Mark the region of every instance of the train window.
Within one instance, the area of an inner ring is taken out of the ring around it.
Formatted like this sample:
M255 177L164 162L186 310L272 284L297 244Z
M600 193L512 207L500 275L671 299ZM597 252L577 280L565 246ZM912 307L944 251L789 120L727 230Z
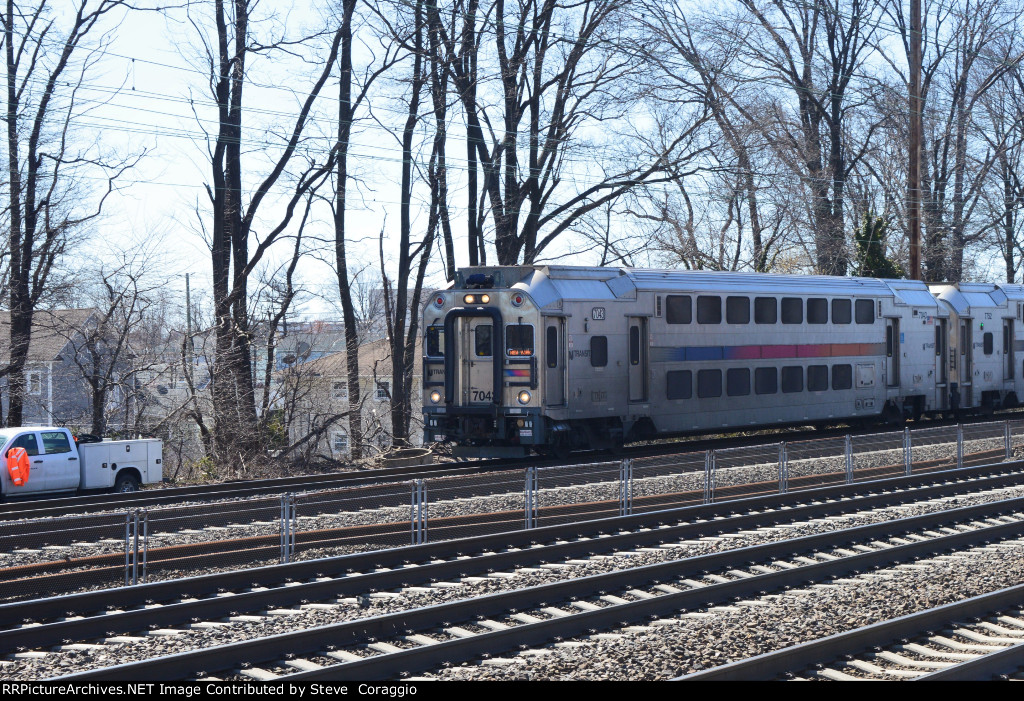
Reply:
M943 342L942 333L942 327L938 323L935 327L935 356L942 356L942 348Z
M773 297L759 297L755 299L755 323L760 324L773 324L777 323L777 300Z
M832 390L847 390L852 388L852 365L848 364L842 364L832 366Z
M712 369L698 371L698 398L715 398L722 396L722 370Z
M506 354L510 357L528 357L534 355L534 330L532 325L528 324L507 324L505 330L505 336Z
M783 324L799 324L803 322L803 300L800 298L782 298L781 303L781 319Z
M474 343L475 355L478 357L488 357L492 356L492 326L482 324L475 327L474 334Z
M847 299L833 299L831 303L832 320L833 324L848 324L852 323L852 307L851 300Z
M630 364L635 366L639 365L641 349L640 344L640 328L637 326L631 326L629 332L629 344Z
M682 371L670 371L666 373L666 387L667 399L671 400L684 399L690 399L692 396L692 372L688 370Z
M888 325L886 329L886 354L889 358L893 357L894 350L895 332L893 325Z
M875 320L874 304L873 300L857 300L855 306L855 320L857 324L873 324Z
M750 299L746 297L729 296L726 300L726 319L728 324L748 324L750 321Z
M608 345L606 336L593 336L590 340L590 358L592 367L603 367L607 366L608 360Z
M799 366L788 366L782 368L781 379L781 388L783 393L803 392L803 368Z
M808 324L826 324L828 321L828 301L824 298L811 298L807 300L807 320Z
M546 363L548 368L556 368L558 365L558 329L554 326L548 326L546 333Z
M444 327L439 325L427 326L427 349L426 353L428 357L444 357Z
M698 296L697 301L697 323L702 324L720 324L722 319L721 304L721 298L716 296Z
M728 396L746 396L750 394L750 372L748 368L733 368L726 371L726 391Z
M665 297L666 313L666 322L669 324L688 324L692 322L692 303L690 295L670 295Z
M828 367L825 365L812 365L807 367L807 391L824 391L828 389Z
M755 368L755 393L759 395L772 394L778 392L778 384L777 369L773 367L768 367L764 368Z
M994 350L994 346L993 335L991 332L988 332L983 335L983 351L985 355L992 355Z

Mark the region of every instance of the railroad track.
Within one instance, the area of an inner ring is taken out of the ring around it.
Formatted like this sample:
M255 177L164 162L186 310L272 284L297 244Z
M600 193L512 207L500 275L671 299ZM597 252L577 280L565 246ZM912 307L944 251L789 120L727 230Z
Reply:
M59 593L87 586L108 585L122 577L125 569L123 552L64 558L0 568L0 579L10 600L20 592L31 592L31 596ZM274 561L280 554L280 534L270 533L266 535L215 539L185 544L149 547L147 555L147 569L152 575L199 568L237 567ZM296 534L296 541L304 552L393 546L408 537L409 521L370 524L302 531ZM429 519L430 534L433 539L444 540L469 532L502 532L521 528L523 520L522 510L467 514ZM616 499L539 507L538 523L553 524L605 518L618 515L620 506ZM699 504L705 499L702 489L634 497L633 511L664 510ZM717 499L738 499L776 493L778 482L761 482L723 487L716 491ZM790 478L790 490L799 490L846 482L844 473L824 473ZM858 481L876 480L903 474L903 465L887 465L858 471ZM76 528L76 537L83 539L111 534L111 526L98 517L100 525L83 525ZM40 531L34 539L22 538L23 547L46 548L52 537L67 538L62 531ZM964 455L964 465L984 465L1003 456L1000 450L990 450ZM189 508L189 515L160 521L161 531L171 531L191 525L196 517ZM948 469L956 462L941 458L914 465L917 472ZM222 511L209 525L215 529L241 520L236 513ZM276 512L268 509L262 516L265 524L273 525ZM260 518L259 512L246 511L243 518ZM384 497L378 496L375 506L383 507Z
M414 672L605 629L615 629L690 610L730 604L740 599L790 587L821 583L882 567L914 562L939 552L953 552L983 544L1020 539L1024 534L1024 497L775 542L608 572L388 614L259 638L71 675L61 679L80 681L104 679L192 679L213 675L219 678L314 680L387 679Z
M1024 679L1024 585L1018 585L834 635L678 678L687 681L793 679L852 681L867 679L938 681L988 680L997 677Z
M934 480L926 486L926 475L890 480L883 484L832 487L796 495L782 495L615 519L408 548L203 577L187 581L164 582L116 591L94 592L0 607L0 644L6 646L46 646L62 641L170 625L296 604L400 586L436 586L441 579L488 574L488 570L533 567L540 562L583 556L624 548L653 547L670 553L684 540L732 531L771 527L780 521L821 518L925 498L938 499L1018 483L1014 475L965 470L958 481ZM755 553L753 549L730 551L703 558L665 563L636 575L608 575L599 585L606 589L635 576L670 580L672 573L695 576L716 569L724 572L749 564L754 557L769 558L806 549L828 547L833 537L850 539L849 531L844 537L831 533L775 546L782 550ZM983 505L949 514L877 524L859 532L865 537L907 532L909 528L1012 511L1024 505L1015 500L1001 506ZM1001 537L1020 527L1015 519L1011 524L974 529L932 543L931 547L953 547L958 541L971 542L980 533L987 539ZM458 607L437 620L457 620ZM755 510L750 513L727 515L738 507ZM181 601L183 587L189 597L207 597L194 601ZM153 678L150 672L137 667L131 673ZM582 539L564 540L577 531L585 534ZM815 503L801 505L796 497L811 498ZM25 618L32 619L30 627L15 627ZM550 599L564 583L542 595ZM116 603L120 611L108 613L106 608ZM283 578L293 579L287 586L279 586ZM869 566L869 559L861 559L858 566ZM235 591L239 585L249 587L249 591ZM916 491L887 491L915 487ZM364 619L359 625L377 625ZM133 605L148 607L125 611ZM312 605L339 606L336 602Z
M526 467L551 467L565 463L550 458L535 457L524 459L496 459L401 467L316 475L307 475L149 490L133 494L90 494L79 496L58 496L0 501L0 522L94 513L105 510L177 504L193 501L202 502L242 499L278 495L288 492L323 490L431 477L477 474ZM784 440L791 442L813 441L850 435L858 437L880 433L877 425L858 429L842 428L816 429L729 436L725 438L696 438L652 445L630 446L612 456L608 451L586 451L573 454L571 465L626 457L652 457L705 450L765 446ZM955 426L955 421L933 419L913 426L925 429ZM964 426L992 421L988 416L964 418ZM1024 414L1024 410L1001 412L1011 422Z

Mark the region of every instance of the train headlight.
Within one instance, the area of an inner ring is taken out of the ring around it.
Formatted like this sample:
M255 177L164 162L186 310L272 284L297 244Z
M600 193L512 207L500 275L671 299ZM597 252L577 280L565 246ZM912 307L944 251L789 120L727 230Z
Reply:
M523 405L527 404L531 401L532 397L531 393L527 390L523 390L518 393L517 398L518 402Z
M485 294L482 294L479 299L480 303L485 304L489 303L490 299L489 295Z
M436 404L440 402L442 397L441 393L437 390L433 390L429 396L432 403Z
M474 304L476 301L476 296L471 294L469 294L464 296L464 303L469 304Z

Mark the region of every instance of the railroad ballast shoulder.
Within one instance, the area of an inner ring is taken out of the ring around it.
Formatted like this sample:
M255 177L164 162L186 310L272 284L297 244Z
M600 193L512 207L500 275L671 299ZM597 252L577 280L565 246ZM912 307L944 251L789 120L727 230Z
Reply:
M836 277L555 266L506 266L462 268L450 288L432 293L424 308L424 440L452 442L458 456L509 456L606 446L654 436L860 419L893 421L922 415L1013 407L1024 388L1024 336L1020 335L1024 286L1004 284L927 285L918 281Z

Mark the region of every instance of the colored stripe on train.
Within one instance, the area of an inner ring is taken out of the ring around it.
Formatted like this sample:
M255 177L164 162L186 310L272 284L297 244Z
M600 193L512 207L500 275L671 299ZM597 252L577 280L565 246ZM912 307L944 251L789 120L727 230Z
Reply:
M663 347L656 346L651 348L651 362L688 362L722 360L787 359L867 356L879 356L885 353L885 343L844 343L846 344L767 345L727 346Z

